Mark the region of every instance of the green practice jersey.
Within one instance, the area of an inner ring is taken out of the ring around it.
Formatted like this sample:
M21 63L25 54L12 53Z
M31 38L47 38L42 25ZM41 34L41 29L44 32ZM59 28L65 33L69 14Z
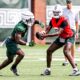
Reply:
M12 34L10 35L14 37L16 33L22 32L21 33L23 34L21 35L23 38L28 29L28 27L29 26L25 25L21 20L15 27L13 30Z

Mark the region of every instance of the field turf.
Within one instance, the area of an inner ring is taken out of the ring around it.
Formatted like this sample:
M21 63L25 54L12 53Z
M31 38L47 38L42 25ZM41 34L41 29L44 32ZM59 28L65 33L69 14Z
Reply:
M25 53L25 56L21 63L18 65L18 74L19 72L20 76L15 76L10 70L11 64L5 68L1 70L0 71L0 80L80 80L80 76L70 76L68 75L72 73L72 69L69 63L68 65L64 67L63 65L62 67L62 62L64 61L64 57L63 55L62 48L58 50L55 52L54 51L52 65L51 69L52 73L50 76L40 76L41 72L42 73L46 66L46 58L45 60L46 56L46 51L49 46L50 45L43 45L45 46L41 45L37 45L34 47L28 47L20 46ZM4 47L0 48L0 63L1 65L2 61L6 59L6 49L7 48ZM80 51L79 53L76 49L78 48L75 49L75 53L76 59L78 61L76 61L78 65L79 70L80 68Z

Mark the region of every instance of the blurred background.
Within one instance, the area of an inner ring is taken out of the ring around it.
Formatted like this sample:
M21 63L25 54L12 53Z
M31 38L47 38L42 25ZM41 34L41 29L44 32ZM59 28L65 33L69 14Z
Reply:
M52 38L46 38L45 40L41 41L36 39L34 35L36 31L39 31L44 30L49 23L49 19L50 20L52 16L52 12L54 5L58 3L62 5L64 8L66 4L66 0L0 0L0 40L1 42L9 36L11 35L9 34L13 31L12 30L16 24L21 19L21 15L20 15L22 11L26 11L29 10L34 13L35 19L42 21L45 25L46 25L44 29L43 29L39 27L36 27L39 25L35 25L37 26L31 28L30 30L29 28L29 35L28 40L25 35L25 38L29 41L33 40L35 43L39 44L43 44L52 42L55 38L56 37ZM80 0L72 0L73 6L75 10L76 11L80 11L80 4ZM50 33L54 32L54 30L51 30ZM75 41L78 43L79 43L79 40ZM80 16L80 12L79 13L79 18ZM79 20L79 24L80 26L80 22Z
M60 4L63 6L63 9L66 5L66 0L0 0L0 42L2 43L11 33L16 24L21 20L21 14L23 11L25 12L29 10L29 11L33 12L34 15L36 20L38 20L42 21L45 25L45 27L43 28L39 27L41 26L36 25L28 29L28 37L26 37L27 33L26 34L24 38L25 38L25 40L29 42L33 40L37 45L33 47L24 46L20 46L23 51L24 51L25 55L25 57L22 62L19 66L18 69L20 73L20 75L19 77L15 77L10 70L8 66L6 69L0 70L0 80L32 80L80 80L80 76L78 77L72 77L68 76L72 71L70 64L68 66L64 67L62 67L62 64L64 60L63 50L62 48L58 50L54 53L53 59L51 59L55 62L52 62L52 74L53 75L44 77L40 76L41 72L42 72L46 65L46 51L49 46L44 44L48 44L52 42L57 38L53 37L55 38L47 38L41 41L42 40L39 40L34 36L37 31L41 31L44 30L49 23L49 19L50 20L52 16L52 12L55 4L59 3ZM79 39L75 42L79 44L79 45L76 45L75 51L76 55L75 59L77 62L79 69L80 69L80 39ZM72 0L73 6L75 10L75 11L79 11L79 27L80 25L80 0ZM6 58L5 54L6 52L5 45L4 47L0 47L0 64ZM55 32L54 31L53 28L50 32L51 33ZM79 46L79 52L77 49ZM79 31L79 36L80 34L80 29ZM10 64L9 66L11 66Z

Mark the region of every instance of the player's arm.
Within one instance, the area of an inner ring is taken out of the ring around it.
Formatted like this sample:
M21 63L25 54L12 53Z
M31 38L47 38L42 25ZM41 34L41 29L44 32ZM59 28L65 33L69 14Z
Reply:
M50 21L48 28L47 26L46 30L46 34L42 34L38 33L36 35L38 39L42 40L47 37L52 37L57 36L62 33L64 29L67 25L67 22L65 21L59 26L61 26L57 32L52 34L48 34L48 32L51 30L52 26Z
M45 33L44 38L47 37L52 37L57 36L63 32L63 28L60 28L59 31L55 32L57 33L50 34L46 34Z
M64 29L62 28L60 28L58 32L51 34L41 34L38 32L36 33L36 37L41 40L42 40L47 37L52 37L57 36L62 33Z
M59 34L61 34L66 26L68 26L68 22L67 21L63 21L61 25L60 24Z
M50 20L48 27L47 25L45 32L47 34L48 34L52 28L52 24Z
M47 25L45 30L40 33L44 34L48 34L52 28L52 24L50 20L48 27Z
M33 25L37 24L41 26L43 29L45 25L43 24L45 23L40 22L42 21L36 20L35 21ZM45 32L46 34L49 33L50 29L51 31L52 25L50 20L49 26L47 26Z
M35 20L35 21L33 25L37 24L40 25L43 29L44 27L44 23L38 20Z
M67 21L63 21L61 25L60 26L59 32L57 33L61 34L66 26L68 26L68 22Z
M19 32L15 34L15 40L18 44L22 45L26 45L26 42L24 40L23 41L21 36L22 34L23 33Z
M64 29L64 28L69 24L65 21L64 20L60 26L59 30L55 33L51 34L54 36L54 35L57 36L62 33Z
M58 35L62 33L64 29L63 28L59 28L59 31L54 34L57 34Z

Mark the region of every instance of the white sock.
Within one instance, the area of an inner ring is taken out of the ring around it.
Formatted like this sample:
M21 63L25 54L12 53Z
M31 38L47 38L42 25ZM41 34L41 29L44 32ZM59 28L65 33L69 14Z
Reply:
M77 67L76 66L75 68L72 69L78 71Z
M50 71L51 71L51 68L45 68Z
M68 61L63 62L66 63L68 63Z

